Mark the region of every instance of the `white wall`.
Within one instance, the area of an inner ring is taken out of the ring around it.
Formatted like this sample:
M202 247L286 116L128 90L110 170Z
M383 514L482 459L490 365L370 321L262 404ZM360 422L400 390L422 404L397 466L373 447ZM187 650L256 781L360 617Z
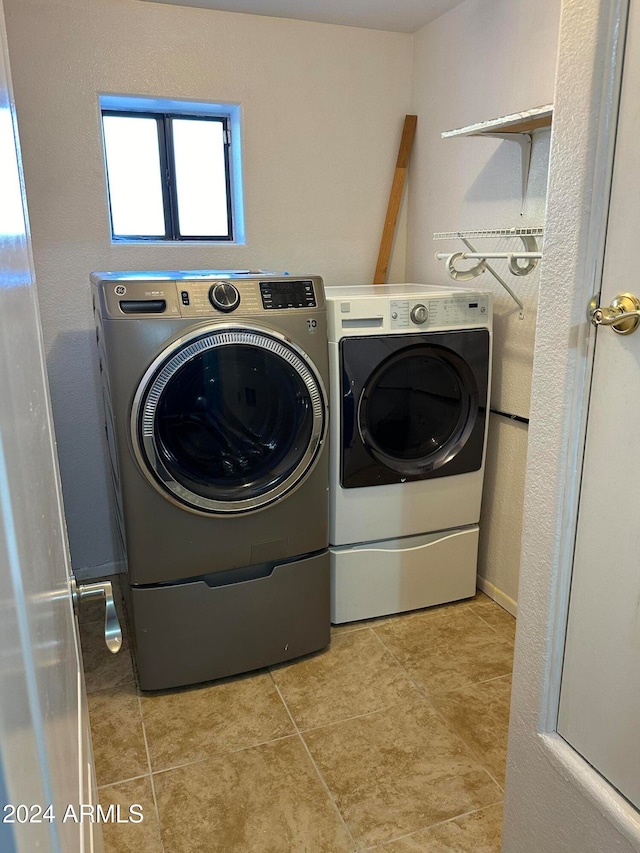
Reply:
M544 224L550 131L535 133L528 191L522 216L520 153L516 143L482 138L441 139L440 132L553 102L560 0L468 0L420 30L415 36L412 110L418 114L418 128L411 167L407 264L409 280L452 285L442 262L434 260L435 251L458 251L464 248L460 242L433 242L434 232ZM485 497L481 523L479 570L482 585L504 605L516 609L526 449L526 425L492 415L490 425ZM503 261L494 265L526 304L525 319L520 321L516 304L487 272L474 280L479 288L493 290L495 302L494 369L492 407L528 419L538 290L539 270L526 277L513 277ZM502 250L523 246L513 241L477 241L478 246Z
M72 556L76 572L109 573L116 558L88 282L89 272L101 269L264 268L322 275L328 284L368 282L372 279L404 115L409 112L412 48L410 35L121 0L6 0L5 7L42 317ZM127 246L110 244L99 122L98 92L241 103L243 114L243 150L247 246ZM389 277L404 280L406 218L400 225Z

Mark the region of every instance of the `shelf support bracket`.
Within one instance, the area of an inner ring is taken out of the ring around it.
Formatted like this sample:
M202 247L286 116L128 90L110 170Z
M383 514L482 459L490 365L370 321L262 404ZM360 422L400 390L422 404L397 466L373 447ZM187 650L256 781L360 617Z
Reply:
M506 141L516 142L520 146L521 152L522 198L521 215L524 211L525 201L530 171L532 143L532 134L528 133L504 132L505 133L493 132L491 133L483 133L482 135L488 137L497 138Z
M511 288L502 278L489 263L485 262L485 269L489 271L491 274L508 293L518 306L519 308L519 319L523 320L525 316L525 309L524 304L518 297ZM476 250L470 242L464 237L459 237L470 252L476 253Z

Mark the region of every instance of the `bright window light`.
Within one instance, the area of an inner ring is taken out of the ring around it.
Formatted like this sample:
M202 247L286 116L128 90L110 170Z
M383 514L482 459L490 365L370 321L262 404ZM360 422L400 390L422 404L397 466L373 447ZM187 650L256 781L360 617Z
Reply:
M113 237L155 236L163 238L166 234L158 136L158 121L154 118L149 118L106 115L103 118L105 149L111 208Z
M3 107L0 111L0 239L7 237L13 237L24 234L25 226L19 170L16 154L16 146L11 111Z
M181 234L201 237L211 234L228 234L228 224L227 175L225 165L225 130L222 123L196 119L174 119L172 123L179 229Z
M119 242L162 241L244 241L239 151L232 151L232 132L235 145L239 145L239 107L228 107L172 101L166 101L101 95L103 132L108 196L113 240Z

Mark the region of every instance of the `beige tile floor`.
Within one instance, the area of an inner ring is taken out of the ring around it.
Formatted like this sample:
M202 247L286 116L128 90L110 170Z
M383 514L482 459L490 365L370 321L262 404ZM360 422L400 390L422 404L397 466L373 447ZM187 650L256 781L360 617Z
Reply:
M83 615L81 633L100 805L140 803L145 819L139 824L106 824L104 830L107 853L351 853L499 853L515 620L481 592L473 600L394 617L337 627L329 649L293 663L239 677L178 690L146 693L137 689L128 641L119 655L113 657L103 644L101 614L95 609Z

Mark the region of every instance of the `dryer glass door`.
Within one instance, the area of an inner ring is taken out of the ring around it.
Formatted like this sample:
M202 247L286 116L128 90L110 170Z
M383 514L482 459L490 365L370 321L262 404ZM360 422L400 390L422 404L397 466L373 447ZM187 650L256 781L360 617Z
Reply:
M361 397L358 415L359 426L363 440L373 456L398 473L410 475L440 467L452 459L466 442L474 423L478 406L476 384L468 367L460 357L442 348L423 345L400 350L383 363L370 378Z
M134 412L136 439L144 469L156 487L188 506L204 512L231 513L251 511L277 500L301 482L313 466L325 429L324 393L316 372L291 343L259 331L245 328L224 330L219 329L181 341L160 358L158 367L140 390Z
M346 489L446 476L478 470L482 466L489 371L489 332L483 329L455 332L436 332L425 335L394 335L346 338L340 343L343 374L341 483Z

